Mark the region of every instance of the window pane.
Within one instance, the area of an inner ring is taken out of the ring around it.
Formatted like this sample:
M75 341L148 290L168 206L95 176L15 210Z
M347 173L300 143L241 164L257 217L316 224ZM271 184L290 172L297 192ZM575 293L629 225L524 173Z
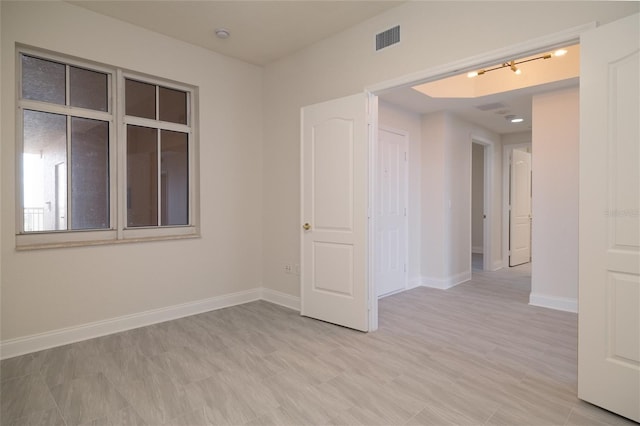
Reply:
M155 119L156 117L156 86L149 84L127 79L125 82L125 114L128 115L146 118Z
M108 122L74 117L71 121L71 229L100 229L109 228L109 131Z
M163 226L170 225L188 225L188 135L185 133L163 130L161 130L161 223Z
M25 110L23 116L23 132L24 136L23 151L23 192L24 226L24 232L40 231L63 230L67 228L66 219L67 198L66 167L66 117L62 115Z
M108 107L107 100L108 96L107 75L103 73L70 66L69 74L70 86L70 105L76 107L91 109L101 111L107 111Z
M22 98L65 105L65 72L66 67L62 64L29 56L22 55Z
M157 170L157 129L128 125L127 130L127 226L131 227L146 226L158 226L157 186L158 175Z
M187 124L187 96L186 92L162 87L159 87L159 120L183 124Z

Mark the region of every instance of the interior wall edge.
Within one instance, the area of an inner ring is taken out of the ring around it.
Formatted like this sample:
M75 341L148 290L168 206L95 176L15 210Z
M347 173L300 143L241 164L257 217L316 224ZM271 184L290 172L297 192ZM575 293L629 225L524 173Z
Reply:
M6 359L42 350L138 328L229 307L243 304L263 299L272 301L263 297L263 287L257 287L248 290L171 306L94 322L6 340L0 342L0 359Z
M471 280L471 271L467 271L442 278L423 276L421 282L421 286L426 287L444 290L451 288L468 281Z
M577 313L578 311L578 300L574 298L568 298L538 294L531 293L530 296L529 305L551 309L568 312Z
M299 296L295 296L268 288L264 287L260 290L262 290L261 299L271 303L279 305L296 311L300 311L301 307L301 301Z

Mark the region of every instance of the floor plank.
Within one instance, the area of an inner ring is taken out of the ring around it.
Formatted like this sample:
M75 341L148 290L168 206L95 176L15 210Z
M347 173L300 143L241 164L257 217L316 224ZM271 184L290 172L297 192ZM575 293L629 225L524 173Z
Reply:
M473 280L448 290L418 288L381 299L379 304L380 326L377 332L366 334L300 316L297 312L262 301L237 306L5 360L0 364L2 388L2 424L136 424L203 424L341 424L592 425L627 425L631 421L576 399L577 315L529 306L530 264L489 273L481 271L481 258L474 256Z

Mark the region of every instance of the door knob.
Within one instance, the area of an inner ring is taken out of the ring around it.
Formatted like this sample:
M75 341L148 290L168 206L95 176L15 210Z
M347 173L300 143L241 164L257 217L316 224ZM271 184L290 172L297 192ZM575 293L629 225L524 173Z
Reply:
M311 225L309 223L305 223L303 226L303 228L306 232L307 231L311 229Z

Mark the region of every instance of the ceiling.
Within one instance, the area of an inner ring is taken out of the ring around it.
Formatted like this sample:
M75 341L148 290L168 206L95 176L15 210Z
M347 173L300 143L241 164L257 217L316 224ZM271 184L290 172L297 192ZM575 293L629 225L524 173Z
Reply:
M483 127L496 133L503 134L531 131L532 107L532 99L534 95L565 88L578 86L578 77L569 79L475 98L431 98L409 87L394 90L388 93L379 95L379 99L388 102L408 111L423 114L441 111L450 111L460 118ZM504 116L512 114L524 118L523 123L510 123Z
M151 0L103 1L68 1L73 4L207 49L257 65L264 65L290 54L368 19L404 2L399 0L383 1L319 0L297 1L246 0L224 1L211 0L189 1L161 1ZM216 37L214 31L219 28L229 29L231 36L224 40Z
M564 46L564 56L549 52L544 52L531 56L514 60L520 73L514 73L509 67L498 64L493 71L470 78L465 73L411 87L398 88L379 94L379 99L419 114L448 111L465 120L483 127L499 134L504 134L531 131L532 121L532 99L534 95L579 85L579 64L580 52L579 45ZM522 123L512 123L509 119L511 115L523 119Z
M209 0L187 1L129 0L67 0L73 4L228 56L257 65L264 65L288 55L403 3L403 0L376 1L356 0L308 0L304 1L288 0L277 1L267 0L233 0L227 1ZM485 96L470 98L431 98L409 87L397 89L380 95L381 100L394 104L406 110L421 114L447 110L464 119L500 134L529 131L531 127L531 101L533 95L566 87L577 86L579 81L576 77ZM230 30L231 36L224 40L217 38L214 33L218 27ZM512 124L504 118L511 113L525 119L522 123ZM476 107L491 104L502 104L482 111Z

